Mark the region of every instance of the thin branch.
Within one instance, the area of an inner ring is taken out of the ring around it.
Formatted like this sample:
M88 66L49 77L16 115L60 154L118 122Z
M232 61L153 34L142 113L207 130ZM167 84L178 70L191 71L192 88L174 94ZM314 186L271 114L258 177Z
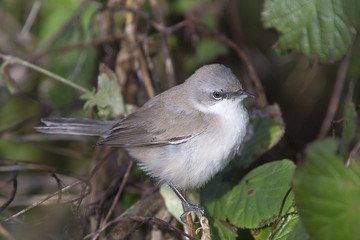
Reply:
M196 212L196 214L200 220L200 223L201 227L196 230L195 233L198 234L201 229L202 231L202 233L201 240L210 240L211 238L211 233L209 224L208 219L199 212Z
M39 10L41 5L41 1L37 0L33 4L29 14L23 27L21 31L18 36L19 39L26 39L28 38L30 34L29 33L32 26L39 12Z
M103 222L103 225L105 225L108 221L115 208L116 204L117 204L121 194L122 193L131 171L134 162L132 159L129 164L125 174L121 183L114 199L112 203L112 205L105 218ZM97 239L100 233L100 232L94 236L93 239Z
M134 19L134 14L140 14L141 16L141 11L137 11L137 9L133 9L131 5L137 5L131 0L125 2L127 4L126 8L119 8L129 11L126 16L126 24L125 31L128 37L129 42L131 47L133 51L134 60L134 64L136 71L139 80L143 81L145 87L149 98L153 98L155 95L155 91L150 78L146 62L145 57L139 46L138 42L136 27ZM147 21L148 26L150 21Z
M138 222L142 224L147 222L150 223L156 224L160 226L165 227L171 230L173 230L186 237L190 239L191 240L195 240L197 239L193 237L181 230L167 222L161 219L154 217L146 217L134 215L129 215L131 216L120 216L109 222L100 229L97 231L103 231L110 226L117 223L122 222L127 222L130 220L136 222ZM91 237L92 237L92 235L88 235L83 239L87 239Z
M191 240L196 240L196 238L191 236L183 231L174 226L167 222L161 219L154 217L133 216L132 216L128 216L129 219L140 222L145 222L154 223L160 226L165 227L171 230L173 230L186 237L190 239Z
M160 31L160 35L161 37L163 54L165 59L165 68L168 84L168 88L170 88L174 86L176 81L175 79L173 62L170 54L170 50L169 48L167 32L163 31ZM164 26L164 24L163 17L158 4L158 1L154 0L150 0L150 2L156 20L159 24L160 26Z
M17 130L23 127L27 124L35 119L35 117L31 117L27 118L17 123L15 123L12 125L2 130L0 130L0 136L4 135L4 134L12 131Z
M338 124L343 122L344 120L345 119L341 119L337 120L332 120L331 123L332 137L334 140L335 138L335 133L336 135L335 128L335 124Z
M0 212L1 212L9 206L14 199L17 191L17 177L18 171L16 168L13 172L13 178L12 176L13 182L13 188L11 194L9 198L0 208Z
M272 235L275 230L281 219L282 212L285 204L286 200L288 197L292 189L292 187L290 187L290 188L285 195L282 201L281 207L276 221L267 238L267 240L270 240Z
M59 194L59 191L57 191L53 193L48 195L48 196L34 203L22 210L6 219L4 220L7 221L8 221L25 213L35 207L41 204L51 198ZM61 189L60 191L63 192L76 186L83 183L84 182L79 180Z
M21 160L1 159L0 159L0 165L8 164L12 164L12 166L1 166L0 168L0 172L5 172L10 171L27 169L36 170L46 171L50 172L54 172L65 175L68 175L77 179L81 179L81 176L74 174L72 174L72 172L64 170L59 170L53 167L48 166L40 163Z
M196 237L195 229L193 220L192 219L192 215L191 213L187 215L186 214L186 219L187 225L186 223L187 232L191 235L189 236ZM183 211L186 212L187 210L187 209L182 202ZM182 192L183 196L185 196L184 192L183 194Z
M163 32L168 34L177 31L186 26L187 22L188 21L181 21L181 22L174 24L175 25L165 27L165 26L158 24L160 23L154 22L151 23L154 28L160 32ZM161 33L155 33L151 36L159 35Z
M41 73L47 76L67 85L84 93L89 92L88 90L78 85L77 84L57 75L45 69L35 65L31 63L16 57L11 56L0 53L0 58L4 59L6 61L2 64L4 65L13 64L19 64Z
M85 236L83 239L90 239L99 232L103 232L107 230L112 225L111 231L107 233L107 239L112 238L109 236L113 236L117 239L121 239L128 234L131 230L136 228L135 224L124 224L127 216L145 216L150 215L159 210L159 208L164 206L163 200L158 190L145 196L138 201L126 210L120 215L114 218L114 219L95 231Z
M121 33L118 34L109 36L101 38L97 38L87 41L79 42L74 44L56 48L47 50L47 51L40 52L35 55L34 58L39 58L49 54L57 53L61 53L73 50L75 49L84 48L100 45L101 44L115 42L121 40L125 37L125 35Z
M2 236L6 239L11 240L16 240L14 236L6 229L4 227L0 222L0 236Z
M344 59L342 60L337 73L336 80L331 97L327 110L327 112L320 128L320 130L318 134L317 139L321 139L325 137L327 134L331 125L331 122L334 118L339 105L339 103L342 91L345 81L347 71L349 64L353 46L355 41L354 40L348 51Z
M51 172L50 174L56 181L58 188L59 192L58 190L59 194L57 202L59 204L61 201L62 196L62 192L60 191L62 186L62 182L58 177L55 172Z

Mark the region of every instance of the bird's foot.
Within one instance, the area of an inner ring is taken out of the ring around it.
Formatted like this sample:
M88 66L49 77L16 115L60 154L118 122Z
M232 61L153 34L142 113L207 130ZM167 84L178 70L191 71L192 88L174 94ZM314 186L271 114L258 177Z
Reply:
M192 212L200 212L203 216L205 212L205 210L203 206L190 204L187 202L183 203L183 204L186 209L186 211L180 216L180 220L181 219L183 223L187 224L186 217L188 215Z

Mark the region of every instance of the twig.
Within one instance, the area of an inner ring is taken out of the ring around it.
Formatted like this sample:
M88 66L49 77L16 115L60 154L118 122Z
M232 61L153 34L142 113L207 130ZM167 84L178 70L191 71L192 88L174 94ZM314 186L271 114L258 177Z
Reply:
M19 64L34 70L50 77L71 87L80 91L84 93L88 92L88 90L76 84L47 70L31 63L16 57L11 56L0 53L0 58L4 59L6 61L2 64L4 65L13 64Z
M152 26L157 30L160 32L163 32L168 34L173 32L177 31L186 26L187 22L188 21L181 21L181 22L174 24L175 25L165 27L165 26L158 24L160 23L155 22L151 22ZM157 35L160 33L156 33L153 35Z
M275 230L281 219L282 212L287 198L289 195L292 189L292 188L291 186L285 195L282 201L281 207L276 221L267 238L267 240L270 240L272 235Z
M187 224L185 225L190 236L195 237L196 237L195 229L193 220L192 219L192 215L191 213L187 215L186 216L186 220ZM187 208L182 204L184 212L188 211L187 210ZM185 194L182 195L185 196Z
M132 11L132 10L126 14L126 24L125 31L128 37L130 44L130 45L134 52L134 63L137 75L139 79L143 81L149 98L153 98L155 96L155 92L148 72L147 67L146 61L144 55L141 50L138 43L137 36L135 29L134 13L140 13L137 11ZM133 0L128 0L127 2L126 0L127 8L121 8L127 10L128 10L132 9L132 5L135 5Z
M34 58L39 58L49 54L56 53L60 53L70 51L76 49L83 48L100 45L101 44L115 42L121 40L125 37L125 35L121 33L118 34L109 36L101 38L98 38L87 41L79 42L74 44L56 48L41 52L37 53Z
M156 211L161 207L163 207L164 203L159 191L153 193L142 198L120 215L114 218L113 220L102 226L94 232L91 233L85 236L83 239L88 239L92 237L99 232L103 232L108 229L109 226L116 225L112 227L111 231L107 234L106 239L110 239L112 235L115 239L122 239L126 235L133 229L137 227L135 224L126 224L123 220L128 216L144 216L152 214Z
M174 69L172 59L171 57L169 48L167 32L163 31L160 31L160 33L162 44L163 52L165 60L165 68L168 84L168 88L170 88L174 86L176 81L175 78L174 73ZM150 0L150 2L156 20L159 24L160 26L164 26L164 24L163 17L158 4L158 1L154 0Z
M80 179L81 177L77 175L73 174L69 171L61 170L57 170L56 168L35 162L33 162L22 160L0 159L0 165L8 164L12 164L12 166L1 166L0 168L0 172L4 172L18 170L26 169L37 170L47 171L51 172L55 172L61 174L68 175L77 179Z
M123 191L124 188L129 176L131 170L134 162L132 159L129 164L125 174L121 183L114 199L112 203L111 207L106 216L103 222L103 225L105 225L108 221L115 208L115 207L118 202L120 196ZM101 232L98 232L92 239L96 240Z
M332 134L332 138L335 139L335 133L336 135L335 130L335 124L341 123L345 120L344 119L340 119L338 120L332 120L331 123Z
M6 128L7 129L0 130L0 136L4 135L5 133L20 129L21 128L23 127L30 122L36 118L34 117L30 117L25 119L20 122L14 124Z
M151 42L149 38L144 37L140 42L139 40L139 44L141 43L144 53L145 59L147 63L149 73L151 77L154 87L155 91L158 93L160 92L159 85L159 81L154 69L154 64L151 56L150 49L150 42Z
M15 80L12 77L9 72L10 68L11 67L7 64L2 64L0 67L0 84L3 85L1 80L4 79L4 83L8 86L7 87L12 94L17 94L19 91L19 87Z
M130 172L132 168L134 162L135 161L131 160L126 171L122 181L117 192L112 204L112 205L106 216L104 220L104 224L106 224L115 208L115 207L118 202L120 196L124 189L126 183L130 174Z
M200 221L201 227L196 230L195 232L197 235L199 231L202 230L202 233L201 240L210 240L211 238L211 233L209 224L208 219L199 212L196 212L197 215Z
M9 231L5 229L1 223L0 224L0 235L4 237L6 238L4 239L12 240L16 240L14 236L11 235L11 233L9 233Z
M55 172L50 172L50 174L56 181L58 188L59 192L58 190L59 194L57 202L59 204L61 201L62 196L62 192L60 191L62 186L62 182L57 176Z
M126 7L122 2L118 1L114 3L116 4L111 4L105 8L101 9L102 11L107 10L115 12L116 11L125 11L126 13L126 24L130 23L134 21L134 15L139 16L145 19L146 21L145 31L141 34L147 36L150 29L151 23L151 18L149 13L143 10L139 9L138 5L136 4L139 4L138 1L130 0L126 0Z
M106 151L104 159L106 159L97 163L96 164L91 170L89 175L85 181L86 184L91 187L90 181L95 175L100 168L102 164L104 164L108 158L107 158L110 153L109 152L108 148L105 149ZM86 196L87 196L89 192L92 192L90 188L88 192L85 192L86 189L83 188L83 190L80 195L80 198L78 199L77 208L80 208L80 206L82 202L85 197ZM99 150L95 152L98 153L99 153ZM99 149L98 147L97 149Z
M41 5L41 1L37 0L33 4L29 14L23 27L21 31L18 36L19 39L26 39L29 37L29 33L32 26L39 11Z
M196 238L191 236L183 231L182 231L176 227L165 221L161 219L154 217L133 216L132 216L129 216L128 218L135 221L146 222L154 223L164 227L166 227L177 232L182 235L190 239L191 240L196 240Z
M99 230L99 231L103 231L110 226L116 223L121 222L127 222L130 220L135 222L139 222L142 224L147 222L157 224L160 226L162 226L175 231L191 240L195 240L197 239L193 237L181 230L167 222L161 219L154 217L146 217L134 215L129 215L131 216L120 216L109 222L100 229ZM87 239L92 236L90 235L84 237L84 239Z
M4 220L7 221L8 221L25 213L31 209L41 204L51 198L59 194L59 191L57 191L40 200L34 203L22 210L6 219ZM71 188L84 182L79 180L61 189L62 192L66 191Z
M97 190L98 189L96 189L98 185L95 180L92 180L95 175L99 170L101 167L101 165L105 163L111 157L109 157L112 152L110 148L106 148L102 149L98 147L94 149L94 153L92 157L89 176L88 175L87 181L92 185L94 185L88 200L93 210L91 211L96 213L89 216L89 228L90 232L95 232L99 228L101 220L101 215L99 212L98 207L92 207L95 206L93 205L98 206L96 199L98 197ZM96 161L100 158L100 153L103 153L103 157L100 161ZM80 206L82 199L81 198L79 202L78 203L79 208ZM100 207L102 204L101 202Z
M11 194L9 198L0 208L0 212L1 212L8 207L13 200L14 200L17 190L17 177L18 171L16 168L13 172L13 188Z
M317 139L321 139L325 137L327 134L331 125L331 121L333 120L335 115L338 108L339 103L346 76L347 71L349 64L350 57L352 52L352 48L354 44L354 40L348 51L344 59L342 60L337 73L336 80L331 97L327 110L327 112L320 128L320 130L318 134Z

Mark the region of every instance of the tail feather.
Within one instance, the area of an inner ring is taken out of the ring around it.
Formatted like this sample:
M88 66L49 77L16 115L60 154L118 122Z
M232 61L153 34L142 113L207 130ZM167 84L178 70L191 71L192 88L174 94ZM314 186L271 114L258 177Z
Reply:
M63 118L42 118L41 121L46 125L44 126L35 127L36 130L40 132L54 134L80 135L93 136L99 136L106 137L110 132L111 127L118 121L108 121L85 119Z

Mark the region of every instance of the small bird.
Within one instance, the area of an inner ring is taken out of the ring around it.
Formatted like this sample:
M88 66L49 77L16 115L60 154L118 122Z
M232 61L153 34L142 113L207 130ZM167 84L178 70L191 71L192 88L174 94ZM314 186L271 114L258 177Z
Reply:
M46 126L36 127L37 130L44 133L100 136L104 139L97 145L125 148L131 156L138 161L141 168L149 175L157 179L161 183L167 183L179 197L187 210L180 218L185 222L185 217L192 211L199 211L204 215L204 208L198 205L192 205L185 200L178 190L186 190L199 188L205 184L218 172L225 167L238 150L245 136L249 118L248 113L242 102L245 98L254 96L244 91L240 82L228 67L218 64L212 64L201 67L183 83L167 90L151 99L135 112L120 120L110 121L83 119L59 118L48 118L40 119Z

